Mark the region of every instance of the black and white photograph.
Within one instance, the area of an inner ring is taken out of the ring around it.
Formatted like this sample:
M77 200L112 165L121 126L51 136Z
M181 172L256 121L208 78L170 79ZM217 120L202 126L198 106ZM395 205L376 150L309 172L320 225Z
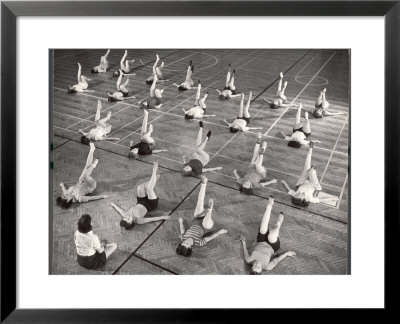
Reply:
M351 49L345 48L254 48L172 49L144 48L86 48L68 49L54 48L50 50L50 152L49 275L350 275L349 243L350 203L350 157Z

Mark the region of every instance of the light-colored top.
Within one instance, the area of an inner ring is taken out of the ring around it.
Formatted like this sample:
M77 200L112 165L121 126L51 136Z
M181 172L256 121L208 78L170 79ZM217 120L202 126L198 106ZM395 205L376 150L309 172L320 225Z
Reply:
M103 137L107 135L106 129L101 126L96 126L98 127L92 129L87 133L95 140L102 140Z
M237 126L240 130L245 131L249 128L247 128L247 124L246 120L242 119L236 119L232 122L232 126Z
M144 217L147 213L148 212L146 208L146 207L141 204L136 204L136 205L130 208L127 212L127 214L130 218L128 222L131 223L133 222L136 223L138 219Z
M84 180L80 181L75 185L70 187L69 187L67 191L68 193L69 194L73 196L73 202L81 202L82 197L93 192L95 189L97 185L97 184L94 178L92 183L89 183Z
M197 106L194 107L189 109L188 111L191 112L195 119L196 118L202 118L203 114L204 116L204 111L201 107Z
M308 145L309 143L310 142L305 140L306 138L305 134L301 131L296 131L290 136L286 136L285 139L287 141L295 141L301 143L303 145Z
M297 191L290 190L288 194L294 197L298 197L300 194L304 193L305 197L305 200L312 203L319 203L319 199L318 198L313 196L314 193L317 188L316 186L312 184L309 180L305 180L298 188Z
M245 184L244 183L249 181L252 185L253 188L260 187L260 182L263 178L262 174L259 173L253 170L246 173L244 177L242 178L237 179L236 182L241 185Z
M266 242L258 242L248 260L246 260L250 263L254 263L252 262L257 261L261 263L263 269L266 270L269 263L274 252L273 248Z
M206 242L204 238L203 239L204 231L204 230L202 226L196 225L192 225L182 236L181 240L182 242L190 238L192 238L194 242L194 245L202 246L206 245Z
M74 235L74 239L76 247L77 253L78 255L83 256L90 256L95 254L97 250L101 248L101 244L99 239L97 235L93 234L93 232L91 231L87 233L82 233L77 230Z

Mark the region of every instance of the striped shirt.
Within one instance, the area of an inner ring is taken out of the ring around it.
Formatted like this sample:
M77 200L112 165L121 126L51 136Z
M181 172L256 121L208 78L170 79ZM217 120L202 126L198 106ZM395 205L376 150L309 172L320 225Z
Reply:
M206 245L206 240L203 238L202 238L205 232L204 231L203 227L198 225L192 225L183 235L181 239L182 242L190 238L192 238L194 242L194 246L195 245L203 246Z

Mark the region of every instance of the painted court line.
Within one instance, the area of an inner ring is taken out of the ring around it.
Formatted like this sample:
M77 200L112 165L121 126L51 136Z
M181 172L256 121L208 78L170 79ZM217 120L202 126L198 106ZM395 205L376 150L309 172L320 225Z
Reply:
M173 107L166 112L168 112L172 111L174 109L190 99L191 99L197 94L195 93L183 101ZM217 75L224 72L225 71L219 71L208 78L204 81L211 79ZM132 135L132 133L136 133L137 131L141 129L141 127L139 128L130 134L129 134L123 138L119 141L117 143L128 137ZM206 87L203 89L207 89L209 88L213 85L219 81L220 80L216 80ZM248 57L251 54L257 52L257 50L237 61L236 64L241 61ZM164 116L164 112L159 112L162 113L161 115L155 118L151 121L149 122L152 122ZM254 58L239 66L238 68L239 68L247 64L256 58L257 56L254 57ZM183 94L179 94L174 98L172 99L175 99L181 95ZM233 55L233 52L232 54L229 55Z
M314 75L310 80L303 88L298 94L291 102L292 105L297 99L311 83L314 79L322 70L329 62L336 53L337 52L333 52L333 53L323 65ZM267 135L270 131L279 121L283 116L289 109L291 107L287 107L278 118L270 127L264 134L265 135Z
M340 195L338 199L338 201L336 209L339 209L341 201L344 191L348 178L348 174L347 172L345 179Z
M322 184L323 179L326 173L326 172L331 160L337 145L343 131L346 124L347 124L348 118L349 115L348 114L344 123L337 139L334 147L329 158L326 166L322 175L320 179L320 184Z

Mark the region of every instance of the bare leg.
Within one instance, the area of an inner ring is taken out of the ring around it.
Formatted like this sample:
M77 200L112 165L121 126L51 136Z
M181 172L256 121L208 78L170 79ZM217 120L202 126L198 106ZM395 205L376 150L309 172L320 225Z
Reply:
M300 129L302 126L301 122L301 118L302 104L300 103L298 108L297 111L295 121L295 125L294 123L293 129Z
M268 236L268 239L270 243L274 243L278 240L280 228L284 219L284 217L282 211L279 215L278 221L272 229L270 229L270 232Z
M116 204L112 202L111 205L121 216L121 217L125 217L126 215L126 211L124 211L121 207Z
M201 89L201 84L199 80L196 94L195 102L195 106L198 106L199 104Z
M261 141L261 132L258 132L257 134L257 138L253 153L253 158L252 156L251 164L255 164L259 156L259 152Z
M308 177L310 182L315 186L317 190L322 190L322 188L319 182L316 172L315 168L311 168L308 173Z
M116 84L117 90L120 90L121 80L122 82L123 73L121 69L119 71L119 76Z
M200 189L196 206L194 213L194 217L199 217L203 216L204 210L204 202L206 189L207 181L208 181L206 177L204 176L202 176L202 181Z
M310 122L308 116L308 112L305 112L305 125L303 126L303 130L304 132L309 134L311 133L311 129Z
M236 90L236 87L234 86L235 74L235 70L233 69L230 79L229 83L228 85L231 90Z
M85 173L86 169L90 167L91 166L93 162L93 158L95 147L93 143L90 143L90 148L86 163L82 175Z
M206 100L208 96L208 90L203 97L203 98L199 100L199 105L201 108L206 109L205 99ZM205 115L202 117L206 117Z
M196 151L197 147L201 145L202 137L203 127L203 123L201 122L199 122L200 127L198 133L196 143L195 151Z
M109 48L104 56L104 57L106 60L110 52L110 50Z
M110 243L112 244L107 244L105 248L104 249L105 255L106 253L106 258L110 258L109 257L117 248L117 244L115 243Z
M156 60L153 66L153 74L156 75L157 71L156 73L156 68L158 64L160 59L157 53L156 55Z
M129 77L127 77L125 82L119 87L122 89L127 90L126 87L129 82Z
M327 102L325 92L323 92L322 99L322 107L323 109L327 109L329 106L329 102Z
M81 65L82 64L78 63L78 69L77 78L78 84L81 83L82 79L81 81Z
M250 90L248 101L245 107L244 108L243 116L247 118L250 118L249 110L250 104L252 97L252 93Z
M120 68L121 70L125 69L125 64L124 64L127 54L127 50L125 50L124 54L120 62ZM120 72L121 74L121 71Z
M150 97L155 97L155 91L157 79L156 73L155 75L154 73L153 80L150 90Z
M280 77L278 85L278 89L276 95L278 96L280 93L282 88L283 76L282 71L280 74Z
M259 232L262 234L266 234L267 233L269 224L272 207L274 203L274 199L271 195L270 197L262 219Z
M266 173L266 170L264 166L262 165L263 161L263 155L267 146L267 143L265 142L263 142L263 145L256 162L255 165L257 172L264 174L265 177Z
M141 138L142 140L144 135L147 131L148 114L148 112L145 108L144 111L144 116L142 124L141 133Z
M228 87L229 87L229 83L231 78L231 66L229 63L229 66L226 78L226 82L225 86Z
M96 123L100 120L101 112L102 107L101 102L102 101L98 100L97 109L95 117L95 123L98 124Z
M244 101L244 93L241 94L240 108L239 106L238 116L239 118L243 117Z
M322 90L317 98L317 103L316 101L317 105L320 105L322 102L323 98L323 94L324 94L323 90Z
M156 199L157 197L157 196L154 190L156 184L157 178L158 163L156 160L153 164L153 168L152 175L150 181L149 180L146 190L147 188L147 195L149 199Z
M210 198L209 201L209 206L206 212L206 214L202 222L202 226L206 229L209 230L213 228L214 223L212 219L212 215L213 205L214 203L212 198Z
M309 170L311 167L312 148L312 146L309 147L311 148L309 148L305 162L305 164L301 175L296 184L296 186L297 186L301 185L304 181L308 179L308 176Z

